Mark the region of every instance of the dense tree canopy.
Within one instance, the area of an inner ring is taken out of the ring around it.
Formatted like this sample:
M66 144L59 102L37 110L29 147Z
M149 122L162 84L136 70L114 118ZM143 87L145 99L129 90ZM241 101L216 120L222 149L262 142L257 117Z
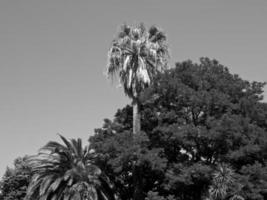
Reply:
M141 191L139 199L156 200L172 199L187 200L193 200L209 198L225 199L237 197L241 197L245 199L262 200L267 198L267 168L266 164L267 152L267 104L262 102L264 82L250 82L242 79L237 75L231 74L228 69L217 61L202 57L199 64L188 61L176 64L175 68L169 70L157 77L157 81L142 94L141 114L142 118L142 134L135 136L134 138L130 137L132 130L132 118L131 105L117 111L114 120L105 120L103 127L95 130L95 135L89 138L90 148L94 149L98 155L98 164L110 177L114 183L117 194L123 200L131 199L136 190ZM231 177L231 182L225 182L229 187L225 187L220 191L222 195L212 195L211 192L219 185L224 185L216 178L216 174L220 174L220 166L229 166L223 171Z
M14 164L14 168L10 168L8 167L0 183L1 195L0 199L3 200L23 200L26 194L27 188L29 184L31 177L31 170L27 162L26 163L27 157L27 156L24 157L15 159Z
M1 189L0 200L23 200L28 186L27 199L91 199L154 200L267 200L267 104L263 100L263 88L265 84L260 82L250 82L242 79L237 75L231 74L228 69L217 61L202 57L199 64L188 61L177 63L175 67L155 77L154 83L141 94L140 99L141 104L142 132L133 136L132 118L133 120L132 106L128 105L117 111L113 120L105 119L102 127L95 130L95 135L91 136L89 148L82 148L81 139L69 141L62 137L64 144L50 142L42 148L38 155L16 159L14 168L8 168L0 183Z

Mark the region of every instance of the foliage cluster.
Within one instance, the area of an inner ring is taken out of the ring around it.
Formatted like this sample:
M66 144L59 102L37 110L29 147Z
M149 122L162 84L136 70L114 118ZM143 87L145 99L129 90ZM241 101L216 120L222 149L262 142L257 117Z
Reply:
M26 191L30 181L32 175L31 170L27 162L27 158L26 156L24 157L15 159L14 164L14 168L7 168L7 169L0 183L1 194L0 197L1 200L23 200L26 194Z
M249 82L229 72L228 68L218 63L218 61L202 57L199 64L188 61L177 63L175 68L169 70L157 78L154 84L142 94L141 116L142 128L142 134L132 136L132 113L129 105L117 111L114 120L105 119L103 127L95 130L96 134L89 139L91 147L98 155L98 164L109 176L115 184L115 190L120 198L125 200L132 199L162 200L167 199L191 200L200 199L226 199L241 196L245 199L255 199L262 200L267 198L267 169L266 165L267 151L267 104L262 102L264 83L256 82ZM221 166L229 166L224 169L222 175L228 176L224 185L220 184L221 179L215 176L220 172Z

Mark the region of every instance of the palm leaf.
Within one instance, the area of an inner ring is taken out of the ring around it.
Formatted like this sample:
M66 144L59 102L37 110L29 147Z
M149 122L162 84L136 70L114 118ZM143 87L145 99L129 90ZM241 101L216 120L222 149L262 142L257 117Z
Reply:
M104 176L101 170L95 165L93 160L88 160L89 156L88 148L83 148L81 139L74 140L74 139L69 141L62 136L60 136L64 144L64 145L54 142L50 142L42 148L38 154L29 158L27 161L31 167L34 174L28 189L26 197L26 200L30 200L38 198L41 200L56 199L58 200L79 199L83 200L83 196L88 196L92 199L98 199L98 193L96 192L100 187L101 184L106 184L101 180L100 182L100 176ZM107 190L103 188L103 193L107 193ZM111 196L111 189L108 196Z

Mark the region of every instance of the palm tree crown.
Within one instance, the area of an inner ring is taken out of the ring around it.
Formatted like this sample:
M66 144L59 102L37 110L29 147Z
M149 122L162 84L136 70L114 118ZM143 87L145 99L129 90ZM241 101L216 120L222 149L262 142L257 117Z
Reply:
M222 200L226 199L235 200L244 200L244 198L238 194L243 185L238 184L238 183L235 177L235 173L233 169L228 165L224 163L223 163L219 165L218 165L217 169L213 175L212 185L210 186L209 191L209 198L207 199L214 200Z
M125 25L122 26L115 40L113 40L112 45L109 51L108 57L107 74L112 77L117 74L119 77L120 82L123 86L125 94L131 98L137 98L141 91L150 84L154 76L160 71L166 68L167 64L168 54L168 49L166 43L166 37L164 33L157 28L158 27L152 26L147 32L145 27L142 23L132 27Z
M60 144L56 142L50 142L42 148L40 150L39 154L31 157L28 160L33 173L33 177L27 191L26 199L29 200L35 199L46 200L67 200L71 199L78 200L107 200L109 199L114 200L114 196L111 189L108 179L97 166L93 164L92 159L89 159L91 155L88 148L83 149L81 139L68 141L62 136L60 136L65 145Z

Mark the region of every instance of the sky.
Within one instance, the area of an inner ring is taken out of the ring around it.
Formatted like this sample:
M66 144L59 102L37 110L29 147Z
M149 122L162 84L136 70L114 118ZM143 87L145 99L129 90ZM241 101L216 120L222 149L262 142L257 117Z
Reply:
M174 66L175 62L191 59L195 62L201 57L215 58L222 64L228 67L232 73L237 73L243 78L250 81L267 81L267 0L164 0L94 0L45 0L0 0L0 161L0 176L4 173L7 165L12 166L13 160L19 156L36 154L39 148L51 140L59 141L58 132L68 138L82 138L85 145L90 135L94 134L94 129L101 127L104 118L112 118L117 110L131 102L124 96L123 91L107 80L104 74L107 61L107 52L119 26L123 23L132 24L143 22L148 26L155 25L160 27L166 32L171 53L170 66Z

